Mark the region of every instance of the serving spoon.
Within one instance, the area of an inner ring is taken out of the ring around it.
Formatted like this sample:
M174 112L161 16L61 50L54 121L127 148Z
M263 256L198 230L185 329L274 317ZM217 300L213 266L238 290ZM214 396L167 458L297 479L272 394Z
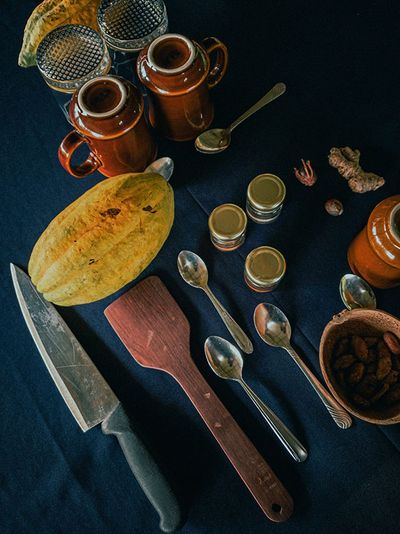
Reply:
M280 309L273 305L268 303L261 303L255 308L254 315L254 322L257 332L263 341L271 346L278 347L285 349L302 371L337 425L344 430L348 428L352 425L352 420L350 416L323 386L290 344L291 330L290 324L286 316Z
M286 90L286 86L283 82L278 83L257 102L238 118L226 129L216 128L205 131L198 136L195 141L195 147L199 152L206 153L219 153L226 149L230 145L232 132L236 127L253 114L275 99L282 95Z
M162 157L152 162L144 171L144 173L155 173L159 174L164 177L167 182L169 181L173 173L174 169L174 161L169 157Z
M307 457L307 452L304 447L276 415L254 392L246 383L242 377L243 359L239 350L232 344L223 338L216 336L209 336L205 342L204 349L207 360L212 370L221 378L236 381L241 385L260 412L282 444L296 462L300 462L305 461Z
M367 282L358 276L353 274L345 274L340 281L339 290L342 301L348 310L360 308L372 309L376 309L376 298L374 292Z
M202 289L210 299L218 313L236 342L243 352L249 354L253 352L253 345L248 337L215 296L210 289L208 285L208 272L205 262L196 254L188 250L184 250L179 253L177 261L178 270L184 281L193 287Z

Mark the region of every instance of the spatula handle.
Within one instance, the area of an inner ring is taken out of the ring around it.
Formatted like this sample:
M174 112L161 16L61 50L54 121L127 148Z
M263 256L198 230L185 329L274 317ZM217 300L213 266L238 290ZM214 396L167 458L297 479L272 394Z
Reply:
M189 360L184 374L178 377L175 373L174 377L180 384L212 433L217 441L262 510L269 519L276 522L283 522L289 518L293 510L293 501L285 488L267 463L244 433L205 380L194 364L189 366Z

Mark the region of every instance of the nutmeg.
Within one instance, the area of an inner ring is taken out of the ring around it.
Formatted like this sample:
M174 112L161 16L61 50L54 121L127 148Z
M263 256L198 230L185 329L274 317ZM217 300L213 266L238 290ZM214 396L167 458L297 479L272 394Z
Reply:
M342 202L337 199L330 199L325 202L324 206L327 213L331 215L332 216L340 216L343 212L344 210Z

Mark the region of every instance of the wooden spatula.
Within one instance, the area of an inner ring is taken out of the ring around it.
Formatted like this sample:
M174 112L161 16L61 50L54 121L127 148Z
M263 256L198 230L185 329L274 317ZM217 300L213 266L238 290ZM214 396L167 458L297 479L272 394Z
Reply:
M174 377L184 390L232 464L267 517L276 523L289 519L293 509L292 499L280 481L267 463L262 457L209 386L191 359L189 345L190 327L185 315L159 278L153 276L144 280L106 308L105 314L110 323L128 350L140 365L165 371Z

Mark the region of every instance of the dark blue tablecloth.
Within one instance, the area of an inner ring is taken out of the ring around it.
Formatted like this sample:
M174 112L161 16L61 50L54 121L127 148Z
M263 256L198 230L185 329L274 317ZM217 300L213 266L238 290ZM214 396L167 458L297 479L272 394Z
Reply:
M292 322L294 344L319 377L318 343L324 326L342 307L338 292L339 277L349 270L346 260L347 245L365 223L372 208L385 197L399 192L399 99L398 30L400 10L395 2L379 1L322 2L281 0L273 2L169 0L170 30L198 39L215 34L230 47L230 64L226 77L213 94L216 107L215 125L226 125L265 93L277 81L287 82L288 93L235 131L230 149L221 155L208 157L195 152L192 143L175 144L161 139L158 154L173 156L177 167L171 183L175 189L176 217L172 232L160 254L139 278L159 274L190 320L192 355L200 370L292 494L296 511L287 523L275 526L265 518L177 384L168 375L139 367L121 344L103 315L104 308L128 288L98 303L59 310L140 427L189 514L183 534L249 534L267 532L294 534L399 532L400 426L378 427L356 420L351 430L339 431L288 355L260 343L251 321L255 305L264 300L280 305ZM103 435L98 427L82 434L59 395L31 339L17 305L9 273L10 260L25 269L35 240L58 212L103 177L98 174L79 182L65 173L57 161L57 146L69 128L36 68L26 70L16 67L24 24L36 2L3 0L1 10L1 218L1 316L0 399L1 413L0 466L0 529L2 533L158 533L158 519L131 473L115 439ZM208 334L230 337L204 294L184 284L176 270L176 256L182 248L200 253L210 268L210 287L252 336L256 352L245 359L245 378L307 446L310 458L298 466L290 459L253 406L236 384L221 381L206 365L202 346ZM264 171L280 175L287 185L287 201L279 220L268 226L249 224L247 241L238 252L223 254L210 245L207 229L207 216L218 203L233 202L244 206L246 187L251 178ZM287 256L287 275L278 290L268 295L252 293L243 282L244 256L254 247L263 244L275 246ZM361 149L363 168L382 174L388 182L378 192L356 195L326 162L330 147L347 145ZM320 177L314 188L306 188L295 180L292 169L302 157L311 159ZM398 316L400 290L377 291L378 306ZM332 196L342 199L346 211L336 219L324 213L323 202Z

